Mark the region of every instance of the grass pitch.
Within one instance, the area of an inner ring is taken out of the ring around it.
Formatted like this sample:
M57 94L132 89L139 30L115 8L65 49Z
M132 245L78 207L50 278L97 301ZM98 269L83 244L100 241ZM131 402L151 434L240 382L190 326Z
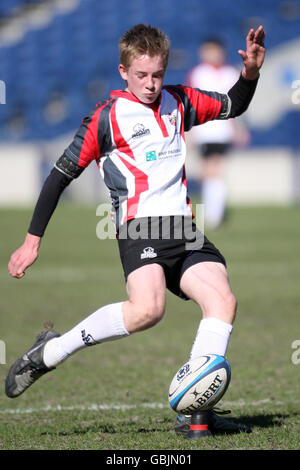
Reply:
M300 273L300 207L282 208L240 208L231 210L228 223L216 233L206 233L226 257L232 288L239 301L238 314L227 355L232 367L231 385L222 402L223 407L232 410L232 419L252 426L253 433L196 440L188 440L175 435L173 428L175 414L169 407L167 397L169 384L175 372L187 359L201 315L195 304L183 301L168 292L166 314L162 322L152 329L121 340L86 349L76 354L54 371L43 377L19 398L12 400L5 396L3 382L10 364L32 344L35 337L50 321L61 334L102 305L126 299L126 294L116 240L98 240L96 236L96 209L71 206L61 203L53 217L42 243L39 259L22 280L11 279L7 272L7 263L11 253L22 243L31 215L30 210L1 210L0 271L0 338L6 345L6 364L0 364L1 391L0 396L0 449L121 450L222 450L291 450L299 448L299 417L300 353L292 346L295 340L300 340L299 319L300 293L299 285Z

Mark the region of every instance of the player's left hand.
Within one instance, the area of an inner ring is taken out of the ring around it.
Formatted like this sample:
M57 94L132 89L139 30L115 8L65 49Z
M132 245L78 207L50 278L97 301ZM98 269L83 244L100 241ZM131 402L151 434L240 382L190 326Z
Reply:
M250 29L248 34L246 38L246 51L238 50L238 52L241 56L244 63L242 74L246 79L252 80L257 78L259 74L259 71L263 63L265 55L265 49L264 42L265 34L263 26L259 26L257 30L254 33L254 29Z

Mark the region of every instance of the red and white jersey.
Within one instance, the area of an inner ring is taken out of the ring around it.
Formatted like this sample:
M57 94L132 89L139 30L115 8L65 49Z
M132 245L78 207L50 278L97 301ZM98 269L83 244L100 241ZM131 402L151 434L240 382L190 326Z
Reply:
M145 104L132 94L121 90L113 91L107 101L99 104L84 119L72 142L64 152L73 162L82 167L88 166L91 161L95 160L109 190L116 213L116 227L133 218L170 215L192 215L191 204L188 196L185 169L186 148L185 133L192 127L214 119L226 119L230 111L230 101L228 96L213 92L207 92L183 86L167 86L162 89L159 100L154 104Z
M207 63L203 63L194 67L190 72L188 78L188 86L204 89L212 89L225 94L237 81L240 73L236 68L230 65L225 65L217 67ZM213 122L209 122L202 126L193 129L192 134L195 142L200 144L211 143L231 143L234 137L234 129L232 120L229 120Z

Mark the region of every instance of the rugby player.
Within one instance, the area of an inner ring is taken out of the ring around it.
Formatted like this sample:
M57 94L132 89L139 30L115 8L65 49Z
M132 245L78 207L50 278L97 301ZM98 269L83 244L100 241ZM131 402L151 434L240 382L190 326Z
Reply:
M200 308L202 316L190 355L191 359L207 354L225 355L235 318L237 301L231 289L223 255L191 222L193 215L187 189L185 170L186 147L185 132L210 120L235 118L246 110L254 94L265 54L263 26L249 32L246 39L246 50L239 50L244 65L236 84L225 94L182 86L163 86L168 61L170 44L166 35L159 29L148 25L139 24L126 31L119 42L120 54L119 72L125 83L125 89L112 91L108 99L95 107L83 120L73 140L55 164L40 193L24 243L11 256L8 267L10 275L18 279L23 277L27 268L35 262L45 230L62 192L91 162L95 161L110 192L115 213L116 230L121 259L124 270L128 299L101 307L64 334L60 334L51 329L42 332L32 347L12 365L6 379L6 395L12 398L18 397L41 376L53 369L77 351L89 346L126 337L155 325L162 319L165 309L167 288L180 298L193 300ZM245 427L220 417L211 409L210 431L243 432ZM189 427L190 416L178 416L174 431L185 433ZM136 238L137 222L142 236ZM155 232L154 238L149 235L148 227ZM169 225L168 230L163 229L165 219Z
M201 200L205 208L205 228L216 229L228 218L227 203L227 191L225 173L227 160L226 156L234 147L245 146L249 140L249 133L243 121L239 120L238 125L235 119L209 121L202 125L193 127L191 131L192 142L200 162L200 169L199 173ZM226 52L225 45L219 37L210 37L202 42L198 50L199 58L199 63L188 72L187 84L192 87L203 89L211 89L225 94L236 82L239 76L239 70L226 62Z

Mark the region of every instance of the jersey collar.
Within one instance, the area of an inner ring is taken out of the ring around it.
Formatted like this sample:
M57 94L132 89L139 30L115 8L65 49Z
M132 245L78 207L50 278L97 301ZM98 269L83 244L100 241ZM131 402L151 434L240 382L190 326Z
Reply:
M124 90L113 90L110 94L115 97L124 98L128 100L142 104L153 109L157 109L160 105L161 101L161 92L157 100L153 103L144 103L140 100L133 94Z

